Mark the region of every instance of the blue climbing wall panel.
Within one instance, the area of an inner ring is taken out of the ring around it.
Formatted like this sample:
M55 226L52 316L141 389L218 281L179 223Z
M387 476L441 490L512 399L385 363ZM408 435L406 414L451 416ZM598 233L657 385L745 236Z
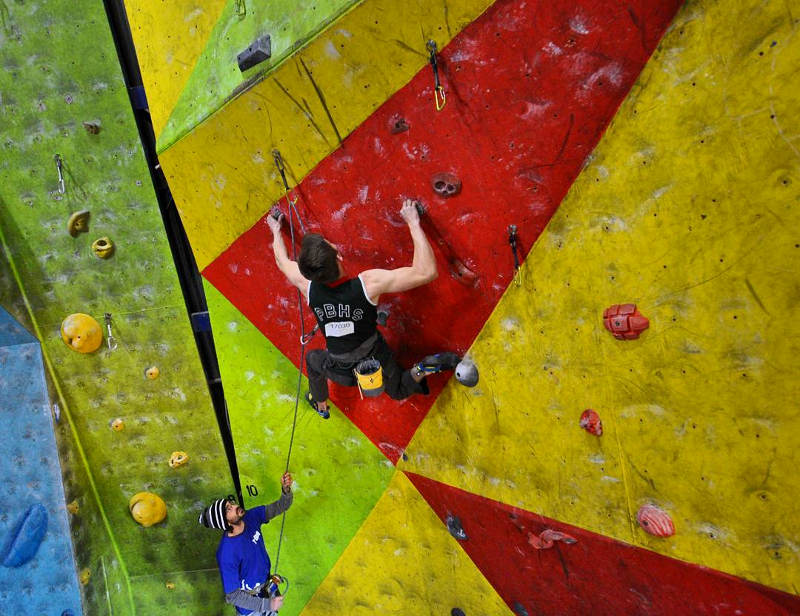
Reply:
M4 428L0 445L0 615L19 614L82 614L79 588L67 516L61 472L52 421L39 342L22 328L5 310L0 308L0 424Z

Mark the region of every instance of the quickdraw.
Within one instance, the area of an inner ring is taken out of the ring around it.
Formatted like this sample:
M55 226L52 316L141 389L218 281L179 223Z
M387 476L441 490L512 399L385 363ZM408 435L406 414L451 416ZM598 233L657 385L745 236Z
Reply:
M515 285L520 286L522 282L522 277L520 269L520 263L518 253L518 245L517 226L512 224L508 228L508 232L509 236L508 239L513 255L515 275L514 276Z
M426 47L429 52L429 59L434 75L434 97L436 110L441 111L444 107L446 103L446 97L445 92L440 82L437 58L437 45L435 41L429 40L426 45Z

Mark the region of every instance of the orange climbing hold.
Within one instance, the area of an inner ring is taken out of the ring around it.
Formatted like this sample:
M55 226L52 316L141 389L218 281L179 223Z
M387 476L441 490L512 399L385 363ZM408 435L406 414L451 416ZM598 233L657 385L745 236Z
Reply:
M103 337L101 326L92 316L81 313L75 313L65 318L61 326L61 332L62 338L67 345L74 350L80 353L91 353L97 350L102 343Z

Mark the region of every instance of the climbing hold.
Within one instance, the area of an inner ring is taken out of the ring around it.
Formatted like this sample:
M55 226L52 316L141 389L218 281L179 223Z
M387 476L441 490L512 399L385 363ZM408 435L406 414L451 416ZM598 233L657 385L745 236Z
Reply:
M120 418L116 418L110 422L110 427L113 431L118 432L122 431L125 427L124 421Z
M271 39L269 34L261 36L257 39L246 49L237 56L237 61L240 71L243 72L253 67L271 57Z
M75 212L69 217L67 228L69 233L72 237L76 237L81 233L85 233L89 231L89 227L90 211L86 210Z
M477 367L471 360L464 358L456 365L455 372L455 376L458 382L468 387L473 387L478 384L479 376Z
M97 350L101 346L103 338L102 330L100 324L91 316L81 313L75 313L65 318L61 326L61 332L62 338L67 345L74 350L80 353L91 353Z
M158 495L147 492L140 492L131 497L129 504L129 509L134 519L140 524L145 527L149 527L162 521L166 518L167 512L166 503Z
M454 607L451 611L451 616L466 616L464 611L460 608Z
M165 583L165 588L168 590L174 590L176 586L175 583L168 581L166 582Z
M433 175L431 179L431 184L434 191L440 196L444 198L452 197L460 193L462 185L460 179L452 173L445 172L441 172Z
M145 375L147 379L153 380L157 379L160 374L160 369L156 366L151 366L145 370Z
M406 120L402 117L398 115L395 115L390 118L389 123L389 129L392 134L397 134L409 130L409 126Z
M105 259L109 258L114 253L114 243L107 237L100 237L92 243L92 251L98 258Z
M43 539L47 529L48 519L47 511L43 505L37 503L28 507L11 531L0 553L0 561L4 567L18 567L30 561L35 555Z
M670 517L665 511L653 504L646 504L641 506L636 515L637 521L643 530L652 535L659 537L668 537L674 535L675 531L674 525Z
M62 611L61 616L75 616L74 612L70 609L65 609L67 610Z
M466 533L461 525L461 520L456 516L451 515L453 514L448 514L446 518L446 525L451 535L458 540L463 541L469 539Z
M101 128L99 122L83 122L82 124L87 133L95 135L100 133Z
M638 311L635 304L612 305L604 311L603 316L605 328L613 334L615 338L622 340L635 339L639 337L640 333L649 327L649 320Z
M79 510L79 505L77 500L73 500L72 502L68 503L66 507L70 514L78 514Z
M580 427L592 434L596 436L601 436L603 432L602 422L598 414L592 409L586 409L581 415L579 423Z
M477 282L477 274L470 270L460 259L453 257L450 262L451 275L459 282L464 285L470 287L474 287Z
M90 582L91 573L88 568L84 568L80 573L79 578L81 585L85 586Z
M380 304L377 308L376 324L382 326L386 326L388 319L390 315L390 306L386 304Z
M538 536L533 533L528 533L528 543L536 549L548 549L552 547L557 540L566 544L573 544L577 542L575 538L567 534L549 529L545 529Z
M169 461L169 466L172 468L177 468L187 463L189 459L188 453L181 451L176 451L171 454Z
M513 607L514 613L518 616L529 616L529 614L525 607L519 602L515 600Z

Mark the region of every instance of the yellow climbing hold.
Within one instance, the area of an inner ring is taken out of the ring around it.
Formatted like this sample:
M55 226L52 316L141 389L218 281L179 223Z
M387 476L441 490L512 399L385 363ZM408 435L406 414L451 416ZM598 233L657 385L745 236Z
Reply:
M89 225L90 213L87 209L82 211L74 212L68 220L67 230L72 237L76 237L81 233L85 233L89 231Z
M92 243L92 250L96 256L102 259L107 259L114 253L114 243L107 237L100 237Z
M91 573L89 569L88 568L84 568L80 573L79 579L81 584L85 586L89 583L91 575Z
M189 459L188 453L181 451L176 451L171 454L169 461L169 466L172 468L177 468L187 463Z
M76 313L70 315L63 320L61 327L61 332L62 338L67 345L74 350L80 353L91 353L97 350L102 343L103 337L101 326L93 317L82 313Z
M175 583L168 581L164 583L167 590L174 590L175 588Z
M131 497L129 504L129 509L134 519L140 524L145 527L149 527L162 521L166 518L167 512L166 503L158 495L147 492L140 492Z
M113 431L118 432L122 431L125 427L124 421L120 418L116 418L110 422L110 426Z
M145 377L151 380L155 380L160 374L160 369L156 366L151 366L145 370Z
M67 504L67 510L72 514L77 514L79 511L79 505L77 501L78 500L73 500L73 501Z

